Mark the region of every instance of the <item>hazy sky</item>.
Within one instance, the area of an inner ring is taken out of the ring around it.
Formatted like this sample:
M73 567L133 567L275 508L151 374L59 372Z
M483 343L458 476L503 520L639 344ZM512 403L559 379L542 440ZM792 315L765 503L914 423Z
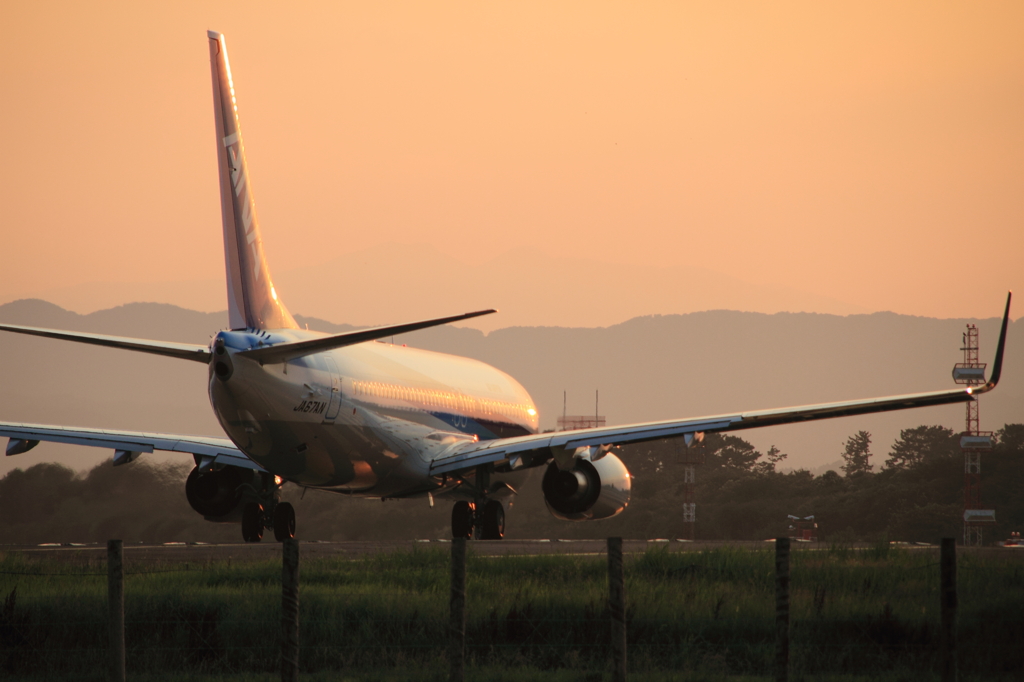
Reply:
M211 309L224 308L222 248L206 29L226 33L267 256L274 273L292 272L388 244L429 244L446 258L472 264L527 247L544 263L571 253L573 268L550 268L551 290L562 280L609 276L607 265L699 266L756 285L770 284L840 301L854 309L943 317L998 316L1006 289L1023 290L1024 8L1023 3L707 3L253 2L97 3L33 1L0 5L0 302L107 281L130 302L145 283L215 281L220 288ZM566 304L557 297L538 296L523 303L525 318ZM703 308L700 302L658 298L665 314ZM445 304L421 315L461 312L463 305L447 292ZM361 321L292 306L295 312L355 323ZM358 295L388 305L370 281ZM626 297L650 295L623 280ZM514 281L516 271L493 274Z

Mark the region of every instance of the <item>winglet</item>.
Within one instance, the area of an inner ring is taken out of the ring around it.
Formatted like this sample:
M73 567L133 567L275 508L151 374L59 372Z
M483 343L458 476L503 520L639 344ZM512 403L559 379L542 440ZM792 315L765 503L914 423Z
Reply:
M1008 294L995 357L990 377L987 383L982 387L976 389L972 392L977 394L986 392L994 388L999 382L1000 378L1009 319L1012 292L1011 290Z

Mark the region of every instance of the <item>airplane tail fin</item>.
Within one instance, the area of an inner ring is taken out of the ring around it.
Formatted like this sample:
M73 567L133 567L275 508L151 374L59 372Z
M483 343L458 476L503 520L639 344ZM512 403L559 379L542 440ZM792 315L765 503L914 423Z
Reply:
M279 298L271 280L263 249L251 183L248 174L238 116L234 89L223 34L208 31L212 75L227 282L230 328L235 329L251 328L262 329L298 328L295 321Z

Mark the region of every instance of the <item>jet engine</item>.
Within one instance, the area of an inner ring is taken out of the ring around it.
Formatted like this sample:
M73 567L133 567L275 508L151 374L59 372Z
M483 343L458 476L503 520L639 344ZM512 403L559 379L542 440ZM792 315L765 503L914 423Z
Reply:
M630 474L621 460L612 454L607 454L595 461L587 459L576 459L572 469L562 470L553 462L549 465L541 485L547 506L552 515L563 520L582 521L609 518L618 514L625 509L629 502L631 487Z
M185 491L187 499L191 507L209 521L239 521L243 499L243 485L259 484L253 478L259 475L256 471L229 466L214 471L200 472L198 465L191 472L186 480Z

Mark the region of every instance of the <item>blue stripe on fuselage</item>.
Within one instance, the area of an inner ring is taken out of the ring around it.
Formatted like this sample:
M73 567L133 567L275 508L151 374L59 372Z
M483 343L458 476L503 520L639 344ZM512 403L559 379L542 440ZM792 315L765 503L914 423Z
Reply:
M473 419L464 415L439 412L430 412L431 416L449 425L454 429L461 432L476 436L481 440L490 440L498 438L496 434Z
M435 418L449 425L455 430L472 435L476 435L481 440L490 440L500 438L513 437L532 434L532 432L521 425L508 422L483 422L464 415L432 411L428 413Z

